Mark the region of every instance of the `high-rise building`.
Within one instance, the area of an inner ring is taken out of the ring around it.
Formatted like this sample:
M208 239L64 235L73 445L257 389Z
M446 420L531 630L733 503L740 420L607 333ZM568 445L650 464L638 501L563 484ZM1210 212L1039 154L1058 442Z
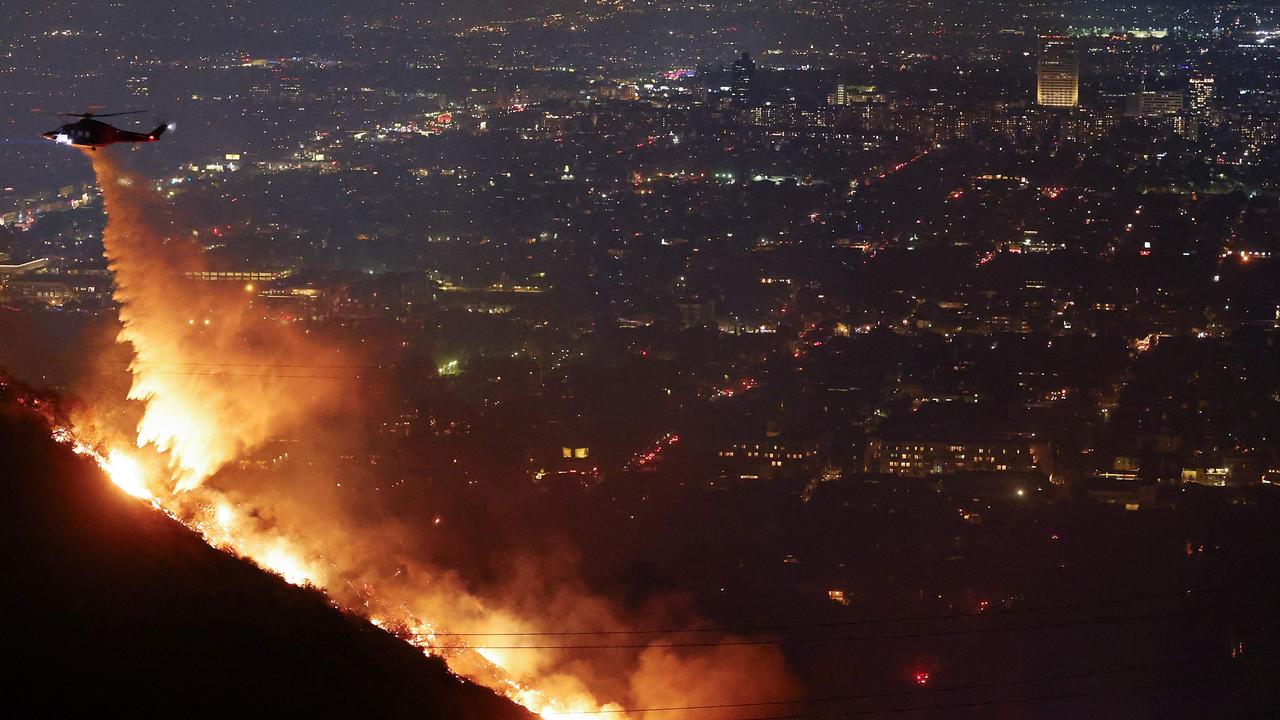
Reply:
M1041 42L1037 66L1037 104L1050 107L1074 107L1078 105L1079 74L1079 63L1077 49L1073 40L1064 36L1046 36L1040 38Z
M747 105L751 99L756 71L756 65L748 53L744 52L739 60L732 65L732 97L735 102L741 105Z
M1145 91L1129 95L1126 104L1125 115L1129 117L1159 117L1176 115L1182 111L1184 103L1184 93L1180 91Z
M1214 78L1210 76L1198 75L1190 79L1187 99L1190 113L1198 119L1207 119L1212 117L1214 101Z

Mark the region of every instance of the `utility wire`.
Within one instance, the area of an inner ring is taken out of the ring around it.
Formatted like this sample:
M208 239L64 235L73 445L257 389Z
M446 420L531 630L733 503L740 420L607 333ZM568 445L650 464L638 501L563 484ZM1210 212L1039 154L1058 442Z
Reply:
M359 374L294 374L269 372L257 373L210 370L205 372L150 369L139 371L149 375L172 376L192 376L222 378L271 378L289 380L306 379L369 382L376 378ZM662 384L661 379L645 377L615 376L606 378L579 378L550 381L533 377L511 377L513 381L520 380L535 381L550 385L563 384L604 383L614 384L627 383L646 383ZM129 368L99 368L86 363L68 363L56 363L64 367L80 367L88 374L109 375L122 374L129 375L138 374ZM306 366L262 365L268 367L307 369L312 367L316 369L335 368L372 371L377 370L413 369L415 366ZM484 377L451 377L429 376L416 379L420 382L436 382L450 384L477 383L489 383L491 379ZM189 363L194 367L203 366L198 363ZM423 365L421 369L437 369ZM241 367L254 367L247 364Z
M31 362L69 367L90 368L102 373L113 372L133 372L133 366L147 367L146 372L157 374L188 374L180 371L151 368L185 367L200 368L242 368L339 370L372 371L409 370L438 370L438 364L409 364L393 363L371 364L304 364L225 362L103 360L91 363L55 358L32 358ZM603 377L575 379L571 382L588 382L657 381L654 377ZM448 382L487 382L488 378L469 378L449 377ZM313 376L322 379L359 379L359 375L347 375L329 376ZM241 374L222 371L208 374L237 376ZM266 376L272 378L275 374L252 374L251 377ZM693 370L688 366L681 366L676 369ZM117 368L103 367L110 364L122 366ZM671 369L670 365L663 365L661 369ZM281 375L285 377L299 377L294 375Z
M577 711L574 715L611 715L757 707L787 705L801 705L907 696L929 695L1001 688L1102 677L1202 664L1234 659L1229 657L1214 656L1132 666L1105 670L1082 672L1009 681L991 682L944 687L865 693L832 695L812 698L797 698L782 700L695 705L585 711ZM1274 650L1251 653L1248 657L1275 655ZM550 718L556 713L549 713Z
M1192 595L1255 589L1266 586L1227 586L1189 589L1150 595L1103 599L1074 603L1016 608L1004 610L910 616L891 618L866 618L857 620L810 623L699 627L689 628L665 628L608 630L501 632L451 632L415 633L415 635L432 635L438 637L512 637L626 635L753 632L804 629L815 629L958 619L981 617L1000 617L1030 613L1066 610L1185 598Z
M216 371L200 372L168 371L146 370L145 373L149 375L172 376L186 376L233 379L260 378L266 378L286 380L334 380L358 382L371 380L360 375L324 375L265 373L217 372ZM127 369L113 370L91 370L85 371L92 374L133 375L133 371Z
M439 365L428 363L385 363L363 364L328 363L302 363L298 364L265 362L204 362L190 361L114 360L98 360L97 364L180 366L211 367L265 367L288 368L343 369L437 369ZM68 360L61 357L39 357L28 359L33 362L80 366L86 366L96 364L81 361ZM713 368L718 364L712 363L698 365L662 363L656 367L664 369L693 370Z
M760 646L826 644L866 640L885 640L959 636L1003 632L1013 632L1111 624L1196 615L1206 613L1222 612L1272 604L1261 602L1257 602L1218 608L1201 608L1165 613L1158 613L1111 618L1104 618L1002 627L872 635L802 638L679 642L587 644L527 645L436 645L431 648L438 650L521 650L578 650L716 647L729 646Z
M1013 705L1027 703L1048 702L1066 699L1174 688L1180 688L1258 676L1260 672L1247 672L1188 679L1184 680L1081 691L1049 694L1004 699L903 707L874 710L852 710L822 713L746 717L733 720L807 720L820 718L862 717L876 715L987 707L994 705Z

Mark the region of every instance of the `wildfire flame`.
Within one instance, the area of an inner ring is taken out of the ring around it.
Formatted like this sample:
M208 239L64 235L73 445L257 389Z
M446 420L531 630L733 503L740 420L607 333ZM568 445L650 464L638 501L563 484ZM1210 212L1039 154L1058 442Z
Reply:
M113 448L104 452L82 438L69 426L56 426L53 439L69 446L77 454L90 458L122 492L145 501L201 534L210 545L251 561L294 585L324 587L323 565L307 562L299 550L284 538L265 538L252 533L238 532L245 523L236 509L225 500L199 504L195 515L183 501L190 494L171 494L162 499L147 488L153 481L143 464L129 454ZM504 658L498 651L480 647L468 651L444 650L434 625L411 614L395 620L373 613L365 613L369 623L398 635L427 654L444 656L456 674L486 685L533 712L546 718L567 719L597 717L600 710L609 711L613 717L625 718L617 704L601 704L584 694L565 699L555 698L512 677L504 668ZM451 649L456 641L451 636L446 638ZM348 606L349 611L362 609Z
M89 152L109 217L102 241L114 277L122 327L118 341L130 344L135 354L132 386L127 397L141 402L145 411L137 427L137 446L153 447L168 459L176 491L191 491L229 462L276 436L340 405L342 393L332 384L290 382L290 376L306 376L287 360L305 357L310 364L331 365L345 362L339 351L319 344L294 326L261 321L241 288L186 279L184 273L204 270L202 255L190 238L174 238L165 233L167 208L149 184L124 172L110 152Z
M116 486L130 496L151 502L153 506L159 507L159 501L148 488L146 474L140 463L134 458L118 450L109 450L104 453L92 444L83 440L67 425L55 424L52 436L55 441L67 445L78 455L90 458ZM49 414L47 409L37 404L41 410Z
M452 672L490 688L546 718L627 718L621 705L596 699L588 677L614 684L620 676L636 702L710 702L727 697L761 697L788 686L779 656L760 649L738 668L713 650L691 659L650 648L630 656L631 667L566 661L554 650L503 651L442 632L437 616L492 632L537 632L540 628L488 604L446 573L430 571L411 558L396 558L406 569L389 574L373 570L386 559L353 553L347 541L311 524L264 520L256 499L229 495L203 481L272 438L281 436L341 406L339 385L305 382L305 375L290 368L352 362L349 357L289 325L269 324L251 307L252 295L241 288L190 283L180 271L201 268L200 249L160 232L165 207L148 183L122 172L109 152L90 153L109 217L103 242L115 282L123 329L117 340L133 347L131 399L142 404L143 414L134 438L104 438L96 425L58 425L53 437L94 460L123 492L145 501L197 532L212 546L251 561L292 583L324 589L334 605L358 614L427 654L443 657ZM670 676L679 678L680 692L666 691Z
M145 472L136 459L116 449L111 449L101 463L101 467L114 484L128 494L139 499L151 500L155 497L147 487Z
M139 449L152 448L167 461L168 468L150 470L131 452L82 441L71 428L60 428L54 436L93 460L124 493L147 501L201 534L210 545L250 560L294 585L330 586L332 568L306 547L305 538L289 536L278 528L268 532L255 527L231 500L201 485L217 471L274 436L337 404L337 390L314 383L291 383L291 367L343 363L340 354L287 325L268 325L251 311L251 297L240 289L186 281L180 272L202 269L199 248L158 231L166 209L147 183L124 172L109 152L90 153L108 217L103 244L115 279L123 329L117 341L131 345L135 353L128 399L142 403L144 413L137 427L136 444ZM348 609L363 613L373 624L397 633L426 653L443 655L454 672L486 685L536 713L562 718L619 706L604 705L581 693L562 701L519 681L502 667L508 660L492 649L456 650L458 641L450 636L445 651L433 625L408 610L411 598L386 603L397 609L394 619L369 606L340 600L330 587L330 596Z

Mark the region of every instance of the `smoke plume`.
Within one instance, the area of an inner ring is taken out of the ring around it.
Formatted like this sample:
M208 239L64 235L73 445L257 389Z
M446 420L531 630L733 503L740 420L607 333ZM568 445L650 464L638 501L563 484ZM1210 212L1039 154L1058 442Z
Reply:
M266 321L243 285L192 281L186 274L204 269L201 249L191 234L176 236L166 206L150 182L124 171L111 153L90 153L109 217L103 243L116 284L122 325L119 341L133 347L131 399L143 405L135 443L155 450L168 467L145 478L129 478L126 486L145 498L144 484L156 494L150 499L203 534L210 544L249 558L295 583L321 586L338 605L364 616L429 653L443 656L453 671L492 688L546 717L596 717L602 709L621 719L623 708L669 707L792 697L796 689L776 648L718 645L713 634L695 636L707 647L671 648L670 643L690 640L690 634L621 636L628 647L590 650L557 647L573 641L553 636L480 636L473 633L525 633L667 627L674 621L705 627L680 601L652 600L636 611L584 585L573 549L555 550L555 543L526 543L520 548L476 547L474 557L502 555L501 576L433 563L431 544L458 544L446 525L429 534L411 520L345 493L343 471L319 455L269 471L238 470L234 463L273 438L316 434L325 419L351 410L350 385L312 379L317 368L359 365L350 352L292 325ZM550 645L535 650L485 646ZM102 451L104 468L116 453ZM140 473L127 458L120 465ZM732 717L703 712L699 718Z
M103 241L109 266L114 275L122 325L119 339L134 349L133 382L128 398L142 402L145 410L137 429L138 447L150 445L168 457L177 491L191 490L227 463L270 439L337 407L341 396L334 384L305 380L309 368L352 362L335 350L322 346L292 325L266 322L253 315L250 294L238 283L193 281L185 274L205 270L196 240L167 234L167 211L148 181L125 172L112 152L90 152L108 219Z

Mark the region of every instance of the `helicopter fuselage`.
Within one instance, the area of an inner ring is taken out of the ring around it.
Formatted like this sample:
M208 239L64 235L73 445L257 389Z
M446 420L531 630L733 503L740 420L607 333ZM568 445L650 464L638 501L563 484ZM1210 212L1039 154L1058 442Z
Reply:
M136 143L157 141L166 130L167 125L161 125L150 133L139 133L120 129L101 121L89 118L82 118L76 122L66 124L42 134L45 139L74 147L95 149L107 145L124 142Z

